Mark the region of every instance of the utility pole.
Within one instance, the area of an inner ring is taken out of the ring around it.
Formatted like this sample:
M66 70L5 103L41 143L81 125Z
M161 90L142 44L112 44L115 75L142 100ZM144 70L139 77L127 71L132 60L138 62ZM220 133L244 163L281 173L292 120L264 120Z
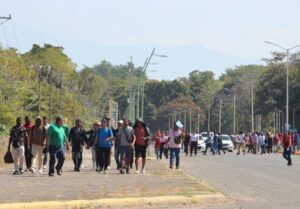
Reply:
M6 21L7 23L7 21L12 19L10 14L8 17L4 16L0 16L0 21L2 19L5 21L0 22L0 25L4 24Z
M208 106L208 127L207 131L210 132L210 103Z
M222 100L220 97L219 102L219 133L221 133L221 123L222 117L221 119L222 115L221 117L222 113Z
M137 87L137 94L136 109L136 118L140 118L140 108L139 110L140 102L140 84L138 80Z
M50 71L49 75L50 89L49 105L49 120L51 124L52 119L51 121L52 117L52 70L51 66L48 66L48 70Z
M38 79L38 116L40 116L41 110L41 77L42 65L39 66Z
M196 108L198 109L197 116L197 129L198 133L197 131L198 135L200 132L200 107Z
M60 87L60 108L59 111L61 115L62 113L62 100L63 86L63 79L61 74Z
M252 134L254 131L254 100L253 102L254 98L254 91L253 93L254 89L253 84L251 86L251 114L252 128Z
M236 134L236 92L234 89L234 91L233 94L234 92L233 99L233 134Z
M190 107L189 111L190 115L190 133L192 133L192 111Z
M293 129L295 129L295 108L293 108Z
M184 110L184 126L185 132L187 130L187 126L186 121L187 123L186 118L187 120L186 115L186 110Z

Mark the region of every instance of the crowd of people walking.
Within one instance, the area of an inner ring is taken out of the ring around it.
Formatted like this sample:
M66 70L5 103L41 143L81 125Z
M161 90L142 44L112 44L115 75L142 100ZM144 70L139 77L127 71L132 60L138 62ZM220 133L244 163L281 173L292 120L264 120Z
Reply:
M55 122L50 125L47 117L37 117L33 125L30 118L26 115L24 124L22 126L22 118L18 117L16 120L16 125L11 129L8 147L8 151L11 152L14 164L14 176L28 172L42 174L47 168L48 162L48 175L51 176L62 174L66 150L71 150L74 167L74 172L79 172L82 166L84 149L91 149L92 167L96 172L106 174L111 168L111 159L114 158L117 170L122 174L129 173L135 163L135 172L138 174L145 174L146 170L146 155L150 141L153 142L156 158L160 159L164 158L168 160L170 169L174 168L179 169L180 163L180 152L182 147L186 156L196 156L198 152L198 144L201 134L194 132L190 133L186 132L175 123L171 129L167 132L157 130L152 136L147 126L141 119L137 119L133 125L128 119L119 120L116 128L111 127L109 118L104 118L99 122L95 122L90 130L86 131L82 123L79 119L75 121L75 126L70 129L62 116L57 116ZM295 132L276 133L273 137L271 133L258 133L258 132L246 134L241 132L235 136L231 136L237 151L237 155L249 153L258 154L269 154L278 152L281 146L283 149L283 156L287 161L288 166L292 166L291 154L299 149L299 134ZM205 142L206 147L202 154L206 155L209 148L213 155L226 153L222 140L221 133L209 134Z

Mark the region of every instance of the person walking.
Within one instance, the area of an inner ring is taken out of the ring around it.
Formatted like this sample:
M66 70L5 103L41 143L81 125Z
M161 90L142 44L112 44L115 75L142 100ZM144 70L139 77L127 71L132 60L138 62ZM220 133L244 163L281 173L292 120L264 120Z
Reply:
M22 125L22 121L21 117L18 117L16 120L16 125L10 130L10 134L8 147L8 151L12 150L11 151L14 163L14 170L13 175L17 175L22 174L24 173L23 168L23 164L25 156L24 154L25 152L24 143L26 136L28 139L28 136L26 130Z
M25 172L31 171L30 170L32 161L32 157L31 148L29 140L30 140L29 138L31 130L33 126L31 122L31 120L29 116L25 116L25 124L22 126L26 129L27 135L29 137L26 137L24 142L25 148L25 159L26 167Z
M253 154L257 154L258 150L258 133L257 132L253 132L252 135L252 140L253 150Z
M288 161L287 165L290 166L292 166L292 161L291 156L292 150L291 146L292 148L291 138L290 134L286 131L284 135L282 140L283 150L283 158L284 158Z
M251 153L249 152L253 153L254 152L253 149L253 142L251 133L249 133L248 135L247 133L246 139L246 143L248 147L248 149L247 153Z
M162 159L162 155L164 154L165 158L168 159L168 147L166 145L167 139L168 141L168 135L167 137L168 132L164 133L166 132L161 132L160 139L160 153L159 158Z
M154 143L154 147L155 151L156 159L159 159L160 153L160 141L161 131L159 130L157 130L154 135L152 139L152 140Z
M109 160L112 144L113 138L113 134L110 128L107 127L107 121L106 119L102 119L101 122L101 126L99 130L97 132L95 140L96 156L97 161L99 165L99 170L97 171L101 174L106 174L109 164Z
M123 127L119 129L118 134L120 136L120 140L121 158L121 166L120 170L119 170L121 174L124 174L124 170L126 170L127 175L128 174L130 173L129 168L130 170L130 160L133 153L133 150L136 138L133 128L130 126L129 125L129 121L126 117L124 120L123 118Z
M263 133L260 133L258 139L258 140L260 151L261 156L262 154L266 154L265 149L265 137Z
M277 153L279 149L280 141L280 134L278 131L273 138L274 153Z
M169 131L168 136L169 137L166 143L166 146L168 146L170 151L170 161L169 165L170 169L173 169L174 158L176 159L175 166L176 164L176 169L179 169L180 161L180 152L183 135L183 131L174 123L174 124L173 128Z
M45 146L43 152L43 156L44 154L43 159L43 169L46 169L46 165L48 160L48 153L49 153L47 149L47 146ZM45 129L46 129L46 133L47 131L50 126L50 124L48 122L48 117L46 116L45 115L42 119L42 124Z
M213 137L209 134L209 130L207 133L208 133L207 138L205 141L206 147L204 153L203 151L203 155L206 155L207 153L208 148L210 148L212 151Z
M218 155L221 155L220 151L222 150L223 152L224 155L226 153L224 148L223 150L223 147L222 134L220 133L218 133Z
M242 148L242 152L243 152L245 156L245 143L246 139L244 134L241 130L238 137L238 150L237 155L241 154L240 153L241 148Z
M183 142L184 147L184 151L186 158L188 155L190 151L191 154L191 150L189 150L189 148L191 145L191 133L185 132Z
M121 166L121 158L120 160L121 155L119 154L121 154L120 141L120 136L118 134L119 130L122 128L123 124L123 120L119 120L117 126L116 130L115 128L114 131L114 156L117 167L117 170L119 170Z
M135 158L136 172L137 174L142 173L140 174L145 174L146 156L146 152L149 140L151 139L151 136L149 128L146 125L142 120L143 119L137 119L135 125L133 126L135 137L136 135L135 148ZM140 160L141 162L142 160L142 166L141 164Z
M36 168L38 169L38 173L41 174L43 173L43 155L44 157L43 151L45 147L46 143L46 129L42 124L42 118L38 117L37 119L36 117L35 125L32 127L29 138L30 138L30 143L32 151L32 166L30 169L31 172L34 173L36 172Z
M85 130L83 126L82 127L82 123L78 118L75 122L75 126L71 128L69 136L69 144L71 144L72 148L72 158L74 165L74 171L79 172L80 172L81 165L82 163L83 157L82 152L83 154L84 145L88 143L88 142Z
M270 132L268 132L266 136L266 140L267 144L266 142L267 149L267 153L269 154L272 154L273 150L273 140L272 136Z
M294 152L298 151L299 137L299 135L297 131L294 132L294 136L293 140L294 138L293 143L293 152L296 153Z
M64 147L66 143L66 145L67 151L69 148L68 139L67 139L64 128L63 129L64 120L63 116L60 115L56 117L56 120L54 124L50 125L47 134L48 135L46 145L48 148L50 156L49 167L48 175L51 177L55 176L54 175L54 171L56 168L57 175L62 175L62 169L65 159L65 154ZM55 165L56 161L57 157L58 161L55 167Z
M96 134L101 125L101 123L99 122L95 122L93 125L92 129L86 132L86 135L90 136L88 138L87 148L91 150L92 162L92 170L96 169L96 172L99 168L99 166L96 161L96 153L94 145L96 136Z
M199 134L198 134L194 131L192 135L191 136L190 151L190 156L192 156L193 154L194 151L194 155L195 157L197 154L198 144L199 138Z

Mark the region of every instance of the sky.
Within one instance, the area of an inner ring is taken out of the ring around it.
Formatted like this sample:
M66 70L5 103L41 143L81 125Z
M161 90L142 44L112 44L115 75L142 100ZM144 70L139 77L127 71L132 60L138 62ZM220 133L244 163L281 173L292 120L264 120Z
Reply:
M35 44L42 45L46 43L58 46L63 46L67 55L78 65L78 71L84 66L92 66L98 64L104 59L116 65L129 63L131 56L135 66L142 66L154 47L156 55L168 55L168 59L154 56L151 62L157 64L149 66L148 77L155 79L174 79L188 75L192 70L211 70L218 76L224 73L227 68L232 68L239 65L254 64L264 64L260 59L270 57L270 51L281 50L274 46L265 44L266 39L288 48L300 43L300 0L145 0L29 0L0 0L0 16L12 15L12 20L0 26L0 41L6 46L18 48L20 52L26 52Z

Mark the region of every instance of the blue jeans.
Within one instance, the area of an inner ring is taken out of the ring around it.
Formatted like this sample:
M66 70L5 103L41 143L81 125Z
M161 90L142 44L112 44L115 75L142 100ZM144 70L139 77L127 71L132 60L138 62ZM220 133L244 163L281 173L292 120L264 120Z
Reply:
M180 148L169 148L170 152L170 166L173 166L174 158L175 156L176 160L176 167L179 167L180 153Z
M117 167L118 169L121 165L120 158L121 152L120 151L120 147L116 145L115 146L115 151L114 156Z
M285 148L284 147L283 156L288 162L288 165L291 165L292 163L291 158L291 154L292 150L291 147L287 149Z
M54 172L54 165L56 170L61 171L65 158L64 147L57 146L53 145L49 145L49 152L50 156L49 165L49 174L53 174ZM55 167L56 159L57 157L58 161L58 162L56 166Z

